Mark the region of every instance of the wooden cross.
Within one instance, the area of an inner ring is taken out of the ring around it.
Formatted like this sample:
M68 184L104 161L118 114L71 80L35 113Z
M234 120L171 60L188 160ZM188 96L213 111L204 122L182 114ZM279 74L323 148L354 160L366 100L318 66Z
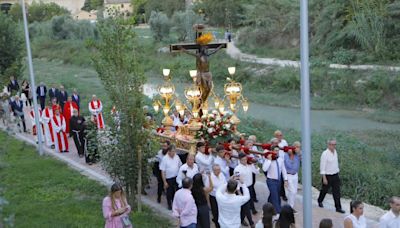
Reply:
M183 43L179 44L174 44L170 45L170 52L183 52L192 56L196 57L196 63L197 75L195 80L196 84L200 87L201 93L201 100L199 106L200 108L203 102L206 102L208 97L212 90L213 84L212 79L212 75L209 68L209 57L217 52L221 49L227 47L227 43L213 43L201 45L196 43ZM204 28L204 25L195 25L194 27L196 31L196 39L200 37ZM195 49L195 52L190 51Z

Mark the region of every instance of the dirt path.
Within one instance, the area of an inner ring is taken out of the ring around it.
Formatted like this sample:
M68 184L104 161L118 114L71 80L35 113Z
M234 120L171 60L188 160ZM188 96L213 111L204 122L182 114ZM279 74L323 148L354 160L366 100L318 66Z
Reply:
M84 158L79 158L72 139L69 137L70 149L70 153L58 153L46 147L44 149L45 153L54 157L68 164L72 168L89 177L107 186L111 184L112 180L99 164L92 165L90 166L85 163ZM316 200L318 196L318 190L313 188L313 227L318 227L319 221L323 218L331 218L334 222L334 227L343 227L343 218L346 216L335 212L333 202L332 196L328 194L324 202L325 208L319 208L316 203ZM148 195L143 197L143 202L158 213L171 219L171 212L167 210L165 196L162 200L161 205L156 202L156 182L155 178L152 178L149 188L146 190ZM257 176L256 190L259 201L256 205L256 210L261 211L262 206L267 200L269 192L265 182L265 177L261 174ZM368 220L368 227L374 228L378 226L377 220L384 212L383 210L377 207L365 204L364 212ZM302 199L301 190L300 188L296 201L295 207L299 212L296 216L296 223L298 228L302 228ZM27 133L16 133L14 137L36 146L32 135ZM342 206L349 214L348 207L350 200L342 198ZM258 221L260 218L260 212L255 216L253 216L254 221ZM27 128L31 130L31 125L30 121L27 121ZM28 116L28 108L25 108L26 116ZM0 129L4 130L4 126L0 125Z
M283 67L289 67L300 68L300 61L284 60L273 58L260 58L255 55L243 53L240 49L236 47L234 41L228 44L226 52L231 58L246 62L268 65ZM329 67L335 69L341 69L364 70L381 70L396 71L400 71L400 67L396 66L391 66L369 65L352 65L334 64L330 64Z

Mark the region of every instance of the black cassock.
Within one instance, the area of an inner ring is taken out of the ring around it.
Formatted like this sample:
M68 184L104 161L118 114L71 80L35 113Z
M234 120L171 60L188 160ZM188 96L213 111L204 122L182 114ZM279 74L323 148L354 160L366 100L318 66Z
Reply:
M82 156L84 155L85 143L85 126L84 124L85 120L83 117L79 116L72 116L70 120L70 135L72 135L75 144L79 155Z

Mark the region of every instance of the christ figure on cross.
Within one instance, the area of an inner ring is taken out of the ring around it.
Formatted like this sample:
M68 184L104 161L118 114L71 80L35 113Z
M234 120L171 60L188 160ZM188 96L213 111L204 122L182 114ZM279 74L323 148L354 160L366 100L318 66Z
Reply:
M222 48L226 48L226 44L221 44L215 49L209 52L208 51L208 46L206 45L199 45L199 47L196 52L196 53L191 52L183 47L184 46L178 46L178 49L188 54L196 57L196 62L197 74L195 82L200 88L202 93L201 98L202 102L206 101L213 87L212 76L211 72L209 70L209 57L217 52Z

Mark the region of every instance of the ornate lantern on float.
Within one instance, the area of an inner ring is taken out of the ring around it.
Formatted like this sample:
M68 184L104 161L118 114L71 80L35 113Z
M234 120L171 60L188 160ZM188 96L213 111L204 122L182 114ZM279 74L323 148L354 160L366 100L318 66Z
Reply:
M170 81L170 70L168 69L163 69L164 83L158 87L158 91L159 95L163 98L165 104L163 106L161 102L157 100L153 102L153 107L156 112L158 112L161 107L165 117L162 121L162 123L164 126L166 131L169 132L169 131L173 124L173 120L172 119L169 115L169 111L171 110L171 101L175 93L175 87Z

